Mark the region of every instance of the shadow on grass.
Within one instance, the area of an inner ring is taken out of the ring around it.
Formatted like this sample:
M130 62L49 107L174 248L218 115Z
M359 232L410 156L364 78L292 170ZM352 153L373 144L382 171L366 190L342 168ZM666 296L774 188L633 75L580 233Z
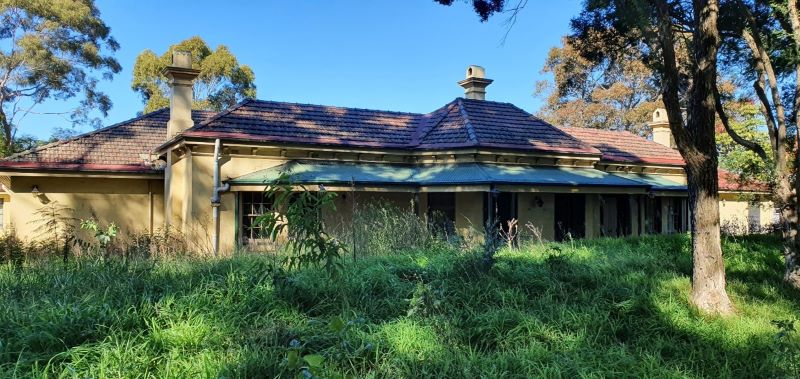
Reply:
M568 244L541 246L499 253L494 267L485 273L477 255L431 252L370 259L348 264L343 274L333 279L314 269L299 270L276 282L268 273L269 258L248 255L224 260L141 263L127 266L98 264L69 269L40 265L18 272L0 271L0 373L78 373L90 376L146 372L154 376L267 377L294 375L282 363L293 340L301 354L323 354L331 371L387 377L572 376L781 376L782 358L775 355L773 319L787 319L798 313L798 294L781 286L777 241L755 237L725 242L731 293L740 314L726 319L702 317L692 310L687 301L691 263L686 236L610 239ZM329 321L340 316L350 323L346 332L332 332Z

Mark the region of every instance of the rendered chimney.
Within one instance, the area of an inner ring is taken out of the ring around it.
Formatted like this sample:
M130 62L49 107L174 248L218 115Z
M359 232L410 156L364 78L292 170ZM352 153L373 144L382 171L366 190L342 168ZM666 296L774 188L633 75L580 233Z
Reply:
M662 145L672 148L676 148L676 144L671 132L669 121L666 109L662 108L657 108L653 113L652 121L648 124L652 129L653 137L653 141Z
M170 102L170 117L167 127L167 138L170 139L194 125L191 114L193 99L193 81L199 74L199 70L193 69L191 53L187 52L179 52L175 51L172 57L172 64L164 69L163 73L169 80L169 84L171 93Z
M458 82L459 85L465 89L465 97L468 99L485 100L486 91L486 87L491 84L493 80L485 78L485 70L482 66L471 65L467 68L466 75L466 79Z

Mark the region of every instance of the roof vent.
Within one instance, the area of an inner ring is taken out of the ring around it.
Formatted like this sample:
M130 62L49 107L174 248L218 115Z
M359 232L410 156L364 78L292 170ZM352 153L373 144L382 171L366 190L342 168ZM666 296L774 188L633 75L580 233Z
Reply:
M486 87L491 84L493 80L485 78L485 70L483 67L475 65L470 65L466 71L466 79L458 82L459 85L465 89L465 97L468 99L485 100Z

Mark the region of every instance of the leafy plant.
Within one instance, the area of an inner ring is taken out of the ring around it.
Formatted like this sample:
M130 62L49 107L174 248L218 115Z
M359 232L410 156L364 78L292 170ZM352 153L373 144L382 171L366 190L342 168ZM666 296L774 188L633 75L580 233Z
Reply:
M35 218L31 222L34 226L34 231L44 243L44 249L51 252L57 252L60 248L64 262L68 259L70 245L74 239L73 233L77 219L73 217L74 209L60 205L57 201L53 201L34 211Z
M791 338L798 334L795 325L796 320L773 320L771 323L777 328L775 352L778 359L782 364L787 377L800 377L800 347L791 343Z
M305 186L292 184L289 175L284 173L269 186L265 194L266 198L273 204L273 208L255 220L267 233L270 239L276 242L284 233L287 237L287 247L291 254L287 261L290 267L317 266L321 265L331 274L335 274L341 267L340 259L346 250L343 243L326 232L322 214L324 210L335 211L334 200L337 194L326 191L321 185L319 191L311 191Z
M102 257L107 258L109 255L108 248L111 243L118 235L119 229L112 221L105 229L94 219L85 219L87 220L82 220L80 225L81 229L92 232L97 244L98 251Z

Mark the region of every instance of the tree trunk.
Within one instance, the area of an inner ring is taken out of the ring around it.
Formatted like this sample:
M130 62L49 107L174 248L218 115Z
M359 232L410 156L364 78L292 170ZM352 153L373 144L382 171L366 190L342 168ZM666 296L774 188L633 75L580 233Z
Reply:
M706 313L726 315L734 311L726 292L726 286L725 267L721 247L719 215L719 206L716 156L698 164L687 164L687 173L689 185L689 197L692 210L692 223L691 227L693 260L692 285L690 300L697 308Z
M0 157L7 156L13 154L13 128L6 116L4 111L0 108L0 130L2 133L3 142L2 140L2 150L0 150Z
M690 297L691 303L704 313L726 315L734 311L725 289L726 284L719 225L717 158L715 127L716 104L715 99L717 68L716 56L720 38L717 26L718 4L716 0L693 0L693 11L696 23L692 37L694 65L686 124L684 125L678 95L680 82L674 48L676 41L673 29L671 9L665 0L656 3L659 19L659 40L664 62L663 100L670 120L670 127L680 152L685 161L692 215L692 248L693 260L692 287Z

